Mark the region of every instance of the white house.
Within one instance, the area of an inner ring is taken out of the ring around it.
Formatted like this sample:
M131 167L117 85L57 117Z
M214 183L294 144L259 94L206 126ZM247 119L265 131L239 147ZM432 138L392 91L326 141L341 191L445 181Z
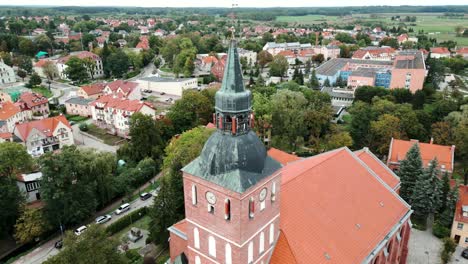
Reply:
M12 67L11 67L7 65L3 62L3 59L0 59L0 84L12 83L16 82L16 79L15 74Z
M33 173L25 174L21 174L17 176L17 185L20 191L25 195L27 204L28 203L32 203L33 202L41 199L40 194L40 181L42 177L42 172L35 172Z
M16 124L25 122L31 119L32 117L32 111L29 109L22 109L17 105L11 102L7 101L3 102L0 102L0 122L4 123L3 127L6 127L6 131L4 132L8 132L12 133L14 129Z

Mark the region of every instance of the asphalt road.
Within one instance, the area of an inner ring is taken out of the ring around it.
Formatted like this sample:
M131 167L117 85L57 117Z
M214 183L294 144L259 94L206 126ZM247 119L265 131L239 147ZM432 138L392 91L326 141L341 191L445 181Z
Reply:
M37 264L42 263L50 257L56 255L61 251L54 247L55 243L60 239L60 236L57 236L39 247L38 247L28 254L16 260L13 264ZM155 191L152 191L153 197L144 201L140 199L135 200L130 203L131 207L129 211L120 215L116 215L113 211L105 213L111 215L113 219L101 225L108 226L129 213L143 207L152 205L154 199ZM101 215L96 215L97 217Z

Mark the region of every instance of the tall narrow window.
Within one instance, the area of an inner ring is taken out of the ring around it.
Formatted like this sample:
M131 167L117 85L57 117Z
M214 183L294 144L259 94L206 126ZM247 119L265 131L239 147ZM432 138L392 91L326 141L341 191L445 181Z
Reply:
M260 233L259 244L259 254L263 253L264 249L264 232L262 232Z
M192 185L192 204L195 205L197 204L197 189L196 185Z
M194 228L194 246L197 250L198 249L200 248L200 244L199 233L198 228Z
M232 252L230 244L226 244L225 249L225 264L232 264Z
M231 204L229 199L225 199L225 220L230 220L231 218Z
M209 246L209 255L212 255L210 256L216 257L216 242L214 237L212 236L210 236L208 240Z
M270 226L269 231L269 244L272 245L274 241L274 225L273 222Z
M201 264L201 261L199 256L195 256L195 264Z
M255 213L255 205L253 197L251 197L249 201L249 218L253 218Z
M250 263L248 264L253 263L253 244L252 240L249 244L248 249L248 263Z
M272 202L276 200L276 182L273 182L271 192L271 200Z

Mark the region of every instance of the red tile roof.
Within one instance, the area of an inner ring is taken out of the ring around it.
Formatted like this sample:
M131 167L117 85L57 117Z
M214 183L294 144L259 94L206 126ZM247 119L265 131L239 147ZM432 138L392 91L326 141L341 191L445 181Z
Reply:
M347 148L342 148L289 164L282 169L281 200L281 222L280 227L289 245L291 253L299 263L338 263L342 264L363 262L399 222L410 215L410 208L396 193L387 186L371 171L366 168L361 160L357 157ZM273 264L289 262L281 259Z
M136 112L138 111L145 105L153 109L155 108L149 103L137 100L131 100L120 97L117 97L113 95L104 95L90 104L90 105L95 106L99 104L103 104L105 108L110 108L115 109L132 112Z
M105 83L94 83L96 84L86 85L81 87L82 90L89 96L102 93L102 92L106 85Z
M379 159L371 152L366 148L353 152L358 156L359 160L360 159L378 176L391 188L394 190L398 189L400 185L400 180L398 176L391 170Z
M292 154L290 154L288 153L275 148L270 148L268 151L268 155L274 159L282 164L283 166L291 162L292 162L302 159L297 156Z
M6 120L18 113L22 111L21 110L20 107L11 102L7 101L7 102L0 103L0 120Z
M298 263L296 260L292 250L287 240L287 239L282 231L280 231L280 235L279 236L272 255L270 260L270 264L294 264Z
M33 67L43 67L46 63L50 61L51 60L45 59L41 59L33 65L35 66Z
M360 49L354 52L353 56L351 57L354 59L362 59L368 53L374 57L387 56L390 54L395 53L395 49L391 48L374 48L368 49L364 48L366 49Z
M15 130L18 130L20 138L25 141L29 135L32 130L35 129L40 131L49 137L52 136L54 131L60 123L61 123L70 128L71 127L68 121L64 115L58 115L60 116L51 117L40 120L33 121L19 124L16 125Z
M106 84L112 91L113 92L118 92L116 91L120 88L123 91L124 95L128 95L134 89L138 86L138 83L129 81L119 80L117 80Z
M289 50L283 50L285 51L281 51L277 54L280 55L281 55L285 57L294 57L296 56L293 51Z
M20 95L20 102L24 102L26 105L26 106L30 108L48 103L48 99L42 95L43 94L37 93L25 92Z
M212 123L210 122L204 127L209 128L216 128L216 126Z
M430 52L432 53L445 54L450 54L450 51L445 47L433 47L435 48L430 48Z
M202 59L203 64L212 64L212 63L214 64L219 60L214 56L207 56Z
M58 58L58 62L64 64L72 57L77 57L81 59L87 58L91 58L95 60L99 59L101 58L97 55L91 52L87 51L82 51L80 52L71 54L71 55L66 56L59 59Z
M0 138L5 139L11 139L13 136L13 134L11 133L0 133Z
M423 166L427 167L428 163L437 157L438 162L442 169L442 164L450 173L453 169L454 157L455 146L446 146L428 143L422 143L416 140L406 141L407 140L393 139L393 137L390 146L387 164L388 165L392 163L397 164L406 157L406 154L409 150L414 144L418 144L420 149Z
M458 54L468 54L468 47L463 47L459 48L456 52Z
M315 53L313 49L305 49L300 51L299 50L298 56L305 57L314 55Z
M186 219L184 219L171 226L175 228L184 234L187 234L187 224Z
M455 212L455 216L454 214L455 221L466 223L468 223L468 216L463 216L463 206L468 206L468 186L464 185L460 185L459 188L459 198L457 202Z

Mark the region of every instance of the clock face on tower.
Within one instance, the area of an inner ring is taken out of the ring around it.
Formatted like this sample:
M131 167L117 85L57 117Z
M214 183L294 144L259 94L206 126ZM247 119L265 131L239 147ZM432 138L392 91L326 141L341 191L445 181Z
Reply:
M259 195L259 199L260 201L264 201L267 195L267 188L263 188L260 193Z
M208 202L208 203L213 204L217 203L216 202L216 198L215 195L211 192L207 191L209 192L206 192L206 198Z

